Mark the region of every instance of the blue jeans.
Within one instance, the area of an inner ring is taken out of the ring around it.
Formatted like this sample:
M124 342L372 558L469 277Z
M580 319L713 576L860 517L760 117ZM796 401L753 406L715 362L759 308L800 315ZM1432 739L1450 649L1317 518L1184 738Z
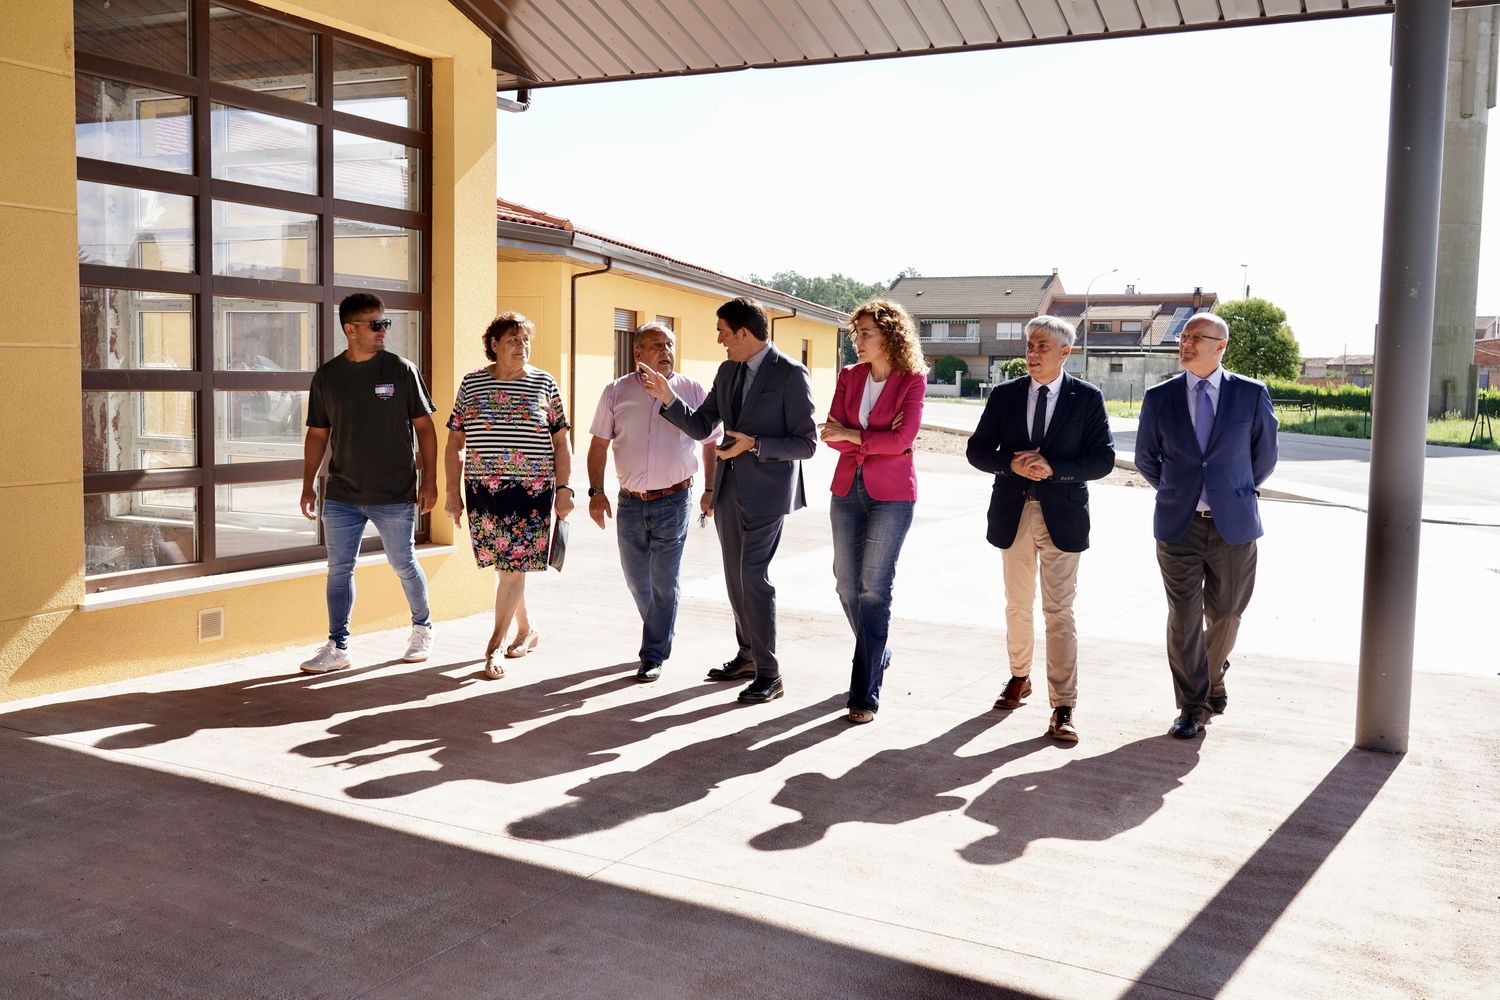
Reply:
M374 523L381 538L387 560L399 577L409 605L414 625L430 626L426 577L416 558L414 541L417 507L415 503L372 505L353 505L327 499L323 506L324 535L328 554L328 571L326 595L329 620L329 638L341 648L346 646L349 634L348 625L355 597L354 568L366 522Z
M832 496L830 509L834 550L834 568L838 594L855 637L848 708L877 712L883 675L889 661L888 640L892 592L896 563L913 517L915 501L880 501L871 498L864 488L862 473L857 472L847 496Z
M680 596L680 566L689 524L693 490L686 489L676 494L650 501L641 501L622 495L618 497L617 536L622 570L643 622L639 658L661 663L670 657Z

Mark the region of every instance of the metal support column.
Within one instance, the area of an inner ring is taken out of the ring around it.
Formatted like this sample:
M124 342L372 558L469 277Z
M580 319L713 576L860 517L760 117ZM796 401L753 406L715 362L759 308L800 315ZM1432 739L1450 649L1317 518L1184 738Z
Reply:
M1360 748L1404 754L1408 744L1429 376L1432 348L1448 52L1451 6L1446 0L1396 0L1392 41L1393 61L1381 281L1376 348L1374 400L1381 404L1373 412L1363 611L1355 745Z

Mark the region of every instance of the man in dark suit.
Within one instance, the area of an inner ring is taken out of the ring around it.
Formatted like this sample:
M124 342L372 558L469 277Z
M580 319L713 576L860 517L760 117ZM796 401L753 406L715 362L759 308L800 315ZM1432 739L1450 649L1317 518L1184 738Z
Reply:
M1040 578L1046 630L1047 681L1052 712L1047 732L1060 741L1077 742L1078 734L1072 714L1076 706L1077 644L1073 605L1080 554L1089 544L1088 481L1106 477L1114 466L1114 449L1102 392L1096 387L1062 371L1075 339L1074 327L1057 317L1038 316L1026 324L1028 376L1004 382L992 392L966 451L970 464L995 476L988 513L987 541L1003 550L1008 655L1011 677L995 706L1004 710L1018 709L1033 689L1029 678L1033 655L1033 612L1036 584Z
M1222 318L1204 312L1191 318L1179 336L1179 357L1185 372L1148 389L1143 396L1135 450L1136 467L1156 490L1154 529L1159 564L1168 602L1167 650L1179 713L1169 732L1184 739L1197 735L1212 714L1223 714L1228 701L1223 677L1243 613L1252 595L1257 561L1256 541L1263 533L1257 505L1258 488L1271 474L1277 462L1277 423L1267 387L1262 382L1225 371L1220 364L1230 333Z
M728 596L734 616L737 647L735 658L709 671L708 680L754 679L739 695L740 702L765 703L782 696L783 688L776 651L775 590L767 573L780 539L784 516L806 505L800 462L813 456L817 443L812 387L807 370L769 343L766 313L753 301L737 297L717 309L718 340L727 354L702 405L692 409L674 394L666 379L646 367L640 369L645 389L662 404L662 416L692 438L702 440L722 421L726 432L717 455L712 510L721 545Z

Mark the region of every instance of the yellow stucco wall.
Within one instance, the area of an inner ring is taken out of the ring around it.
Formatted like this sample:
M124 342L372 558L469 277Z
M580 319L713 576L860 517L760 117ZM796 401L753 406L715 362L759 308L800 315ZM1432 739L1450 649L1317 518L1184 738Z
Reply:
M0 700L320 641L327 632L322 574L85 612L84 597L72 18L72 3L58 2L9 5L0 44L0 91L6 103L0 124L0 259L9 287L21 289L0 339L0 361L11 385L27 387L0 400L0 418L10 430L0 442L0 551L6 582L0 589ZM418 0L307 0L298 4L264 0L261 4L433 59L432 389L443 418L460 374L477 365L477 333L490 318L496 285L494 261L495 113L490 40L450 5ZM482 610L492 602L493 575L475 568L465 537L454 554L425 557L435 618L451 618ZM400 626L408 616L399 584L384 563L358 570L355 632ZM224 608L225 638L208 644L197 642L197 612L205 608ZM433 518L433 541L452 541L452 525L440 516ZM288 652L289 668L300 658L301 648Z
M587 431L604 386L615 377L614 313L617 308L636 312L638 325L664 315L672 318L677 337L678 370L707 385L725 356L716 339L716 311L729 295L711 294L626 273L610 272L584 277L577 282L577 383L569 414L576 427L575 444L587 447ZM502 256L498 265L498 309L524 311L539 329L532 363L556 375L566 397L568 393L566 359L568 344L571 275L593 269L565 262L511 260ZM787 316L785 310L770 308L770 316L784 316L775 323L777 347L800 362L803 339L810 341L810 368L820 419L831 401L836 373L837 329L826 322Z

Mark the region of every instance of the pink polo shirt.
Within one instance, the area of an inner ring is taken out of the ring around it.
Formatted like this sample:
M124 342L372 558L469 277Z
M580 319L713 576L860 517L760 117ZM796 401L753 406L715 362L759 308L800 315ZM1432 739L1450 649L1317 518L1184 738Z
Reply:
M630 373L608 384L600 399L590 430L592 436L610 441L620 486L635 493L666 488L692 477L698 469L698 444L661 416L659 402L647 394L638 375ZM685 404L696 408L704 402L707 392L701 383L675 372L668 381L673 391ZM718 438L717 429L710 438Z

